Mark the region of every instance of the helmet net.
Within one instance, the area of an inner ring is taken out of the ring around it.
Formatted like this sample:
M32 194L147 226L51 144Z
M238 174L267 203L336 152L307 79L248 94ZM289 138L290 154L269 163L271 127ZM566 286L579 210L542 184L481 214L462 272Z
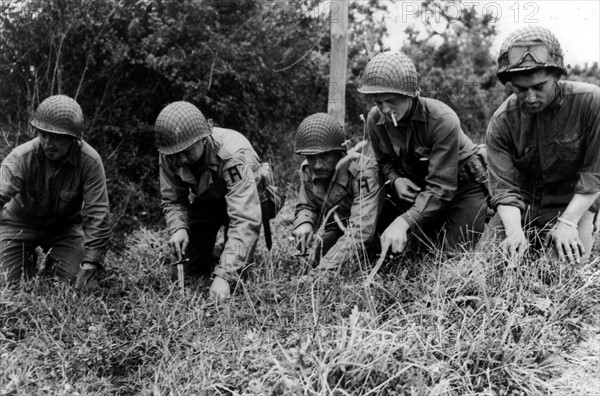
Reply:
M84 119L81 107L75 100L65 95L56 95L46 98L38 107L29 123L34 127L46 132L64 135L69 135L81 140L84 127Z
M337 150L346 150L343 144L345 140L343 130L337 119L330 115L325 113L316 113L305 118L298 127L296 137L296 141L295 146L297 154L306 155L312 155Z
M162 110L158 116L154 126L152 129L155 133L155 140L159 153L167 155L174 154L182 151L186 149L196 142L211 134L211 128L203 115L199 109L191 103L183 101L171 103Z
M362 76L358 91L363 94L394 93L414 97L418 96L417 74L415 66L409 58L404 53L388 52L383 52L372 58L367 64Z
M518 29L510 34L505 40L501 47L498 59L498 70L497 75L501 82L505 83L508 77L508 73L534 69L539 68L552 68L557 70L562 74L566 74L566 70L564 66L563 53L559 42L555 35L548 29L541 26L529 25ZM539 63L530 56L526 56L519 60L518 63L511 64L509 57L509 52L513 46L528 45L534 45L537 43L542 44L548 49L548 57L545 63Z

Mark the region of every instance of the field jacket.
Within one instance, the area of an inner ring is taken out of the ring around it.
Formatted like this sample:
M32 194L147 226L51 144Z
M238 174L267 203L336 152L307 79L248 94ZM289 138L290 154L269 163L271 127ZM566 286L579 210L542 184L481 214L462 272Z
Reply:
M306 223L310 223L315 231L321 226L323 221L327 221L325 227L329 224L335 224L333 213L325 220L332 207L345 228L345 232L322 259L320 263L326 267L330 264L342 263L361 252L365 244L371 241L375 234L377 217L380 209L380 181L376 162L369 157L356 153L348 153L338 164L333 178L328 187L313 175L306 160L301 164L301 187L295 211L295 217L294 228Z
M46 159L39 138L35 138L15 148L2 162L0 173L0 223L17 226L36 227L49 231L62 229L75 224L82 223L82 215L85 216L84 232L85 236L83 262L102 264L106 252L110 234L109 215L109 204L105 174L102 161L98 153L84 141L74 140L66 158L62 162L55 165Z
M522 111L515 95L511 95L495 112L488 126L486 137L489 165L489 187L491 195L491 204L494 209L499 205L517 206L522 212L529 211L532 217L544 217L540 221L549 221L567 206L575 193L588 194L600 191L600 90L597 86L580 82L558 81L558 96L542 111L536 114L529 114ZM598 210L598 200L591 206L593 211Z
M164 155L160 155L160 173L161 207L165 215L168 228L171 234L180 229L185 229L189 232L190 226L189 209L194 200L208 190L216 194L215 199L225 199L229 221L226 243L219 264L213 273L229 281L235 280L236 272L241 270L247 264L259 236L261 221L261 209L257 187L257 183L261 178L259 158L248 140L236 131L214 127L212 133L207 139L200 163L173 169Z
M459 174L468 159L477 152L477 148L462 129L457 115L450 107L437 100L419 97L414 102L412 113L408 121L395 127L391 122L386 122L384 115L374 106L368 116L367 125L369 136L375 156L384 175L391 183L392 189L396 179L401 176L408 178L420 187L421 191L417 196L413 205L401 216L409 225L412 230L439 216L440 211L448 206L454 198L459 187Z

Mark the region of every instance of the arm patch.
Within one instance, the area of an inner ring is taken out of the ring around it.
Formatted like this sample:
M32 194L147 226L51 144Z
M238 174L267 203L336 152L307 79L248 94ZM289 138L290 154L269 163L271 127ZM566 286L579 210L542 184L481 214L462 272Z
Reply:
M359 180L360 190L365 194L369 194L375 188L372 178L371 178L367 176L362 176Z
M230 179L232 184L235 184L241 180L242 180L242 175L239 169L239 165L235 165L225 170L227 173Z

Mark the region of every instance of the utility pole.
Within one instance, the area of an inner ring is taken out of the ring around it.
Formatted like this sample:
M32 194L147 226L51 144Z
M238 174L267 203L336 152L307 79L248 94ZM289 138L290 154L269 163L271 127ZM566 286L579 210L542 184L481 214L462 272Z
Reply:
M336 118L343 127L345 124L345 92L347 76L348 14L348 0L334 0L327 3L329 5L330 33L331 40L330 63L329 91L328 102L328 113Z

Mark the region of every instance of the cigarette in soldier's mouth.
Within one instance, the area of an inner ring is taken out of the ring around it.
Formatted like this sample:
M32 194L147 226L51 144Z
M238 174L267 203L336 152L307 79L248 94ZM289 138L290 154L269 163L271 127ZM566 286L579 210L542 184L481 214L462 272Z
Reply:
M392 120L395 127L397 127L397 122L395 117L393 113L390 113L391 115Z

